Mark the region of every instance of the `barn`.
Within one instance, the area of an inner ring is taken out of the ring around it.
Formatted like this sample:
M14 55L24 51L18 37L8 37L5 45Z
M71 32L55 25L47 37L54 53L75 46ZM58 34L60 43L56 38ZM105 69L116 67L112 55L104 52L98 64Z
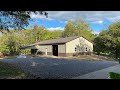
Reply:
M92 53L93 51L93 46L92 42L91 42L85 38L81 36L82 37L77 36L73 36L73 37L60 38L56 39L46 40L38 42L37 43L26 46L22 46L20 49L30 48L31 50L31 54L38 54L36 53L41 52L43 54L47 55L62 56L72 56L77 53L89 53L87 52Z

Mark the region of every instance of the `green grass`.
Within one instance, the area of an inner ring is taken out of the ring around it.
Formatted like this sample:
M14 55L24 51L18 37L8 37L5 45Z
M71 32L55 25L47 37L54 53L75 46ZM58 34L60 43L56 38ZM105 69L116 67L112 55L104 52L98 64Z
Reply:
M27 73L24 72L16 67L12 65L10 65L6 63L0 62L0 79L26 79L30 77L31 77L31 75Z
M110 78L111 79L120 79L120 74L119 73L109 72Z
M5 56L7 57L3 57L3 59L13 59L17 57L14 56Z
M7 56L6 59L10 59L17 58L15 56Z

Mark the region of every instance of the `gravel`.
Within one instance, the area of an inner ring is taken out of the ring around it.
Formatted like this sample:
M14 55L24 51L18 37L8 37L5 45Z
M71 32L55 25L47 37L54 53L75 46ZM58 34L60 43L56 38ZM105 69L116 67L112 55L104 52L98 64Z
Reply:
M94 61L90 60L92 61L84 60L77 60L75 59L69 60L61 58L57 58L41 57L26 57L28 58L23 58L7 59L2 60L0 61L16 65L17 66L23 70L32 74L33 75L34 75L39 78L44 79L69 79L73 77L77 77L88 73L91 72L103 69L108 67L113 66L118 64L118 62L114 61Z

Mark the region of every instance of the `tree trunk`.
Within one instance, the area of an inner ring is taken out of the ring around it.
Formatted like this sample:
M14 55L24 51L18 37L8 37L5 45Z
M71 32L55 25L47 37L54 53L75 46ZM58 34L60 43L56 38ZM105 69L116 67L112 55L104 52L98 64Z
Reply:
M116 49L115 54L115 58L118 59L118 49Z

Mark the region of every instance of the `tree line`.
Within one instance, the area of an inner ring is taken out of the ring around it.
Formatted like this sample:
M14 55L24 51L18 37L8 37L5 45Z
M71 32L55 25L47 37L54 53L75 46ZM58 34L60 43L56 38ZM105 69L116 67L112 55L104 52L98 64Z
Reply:
M28 29L24 30L9 30L9 32L5 31L7 30L2 30L2 33L0 37L0 52L6 53L10 53L12 55L16 54L20 54L21 52L21 50L19 48L22 46L24 46L32 44L36 42L41 42L39 41L53 39L64 37L77 36L83 36L89 40L92 41L94 37L95 37L90 28L89 24L87 24L84 20L80 19L81 20L76 20L75 22L71 21L67 21L69 22L67 23L64 30L55 30L51 31L46 29L45 27L41 26L39 26L36 24L32 27ZM28 52L30 52L29 49Z
M79 20L72 21L68 21L64 28L64 30L55 30L51 31L46 29L45 27L41 26L35 25L31 28L30 28L23 30L9 30L9 32L8 32L5 30L1 30L0 41L0 52L5 53L10 53L11 55L20 54L22 50L18 49L22 46L24 46L32 44L36 42L41 42L39 41L53 39L64 37L77 36L82 36L84 37L93 43L94 47L94 52L99 55L102 54L111 56L116 58L117 60L120 56L120 22L117 22L110 25L109 26L107 30L102 30L98 35L94 34L93 35L93 30L91 29L89 24L84 21L83 19L79 19ZM30 50L26 51L29 52L30 52Z

